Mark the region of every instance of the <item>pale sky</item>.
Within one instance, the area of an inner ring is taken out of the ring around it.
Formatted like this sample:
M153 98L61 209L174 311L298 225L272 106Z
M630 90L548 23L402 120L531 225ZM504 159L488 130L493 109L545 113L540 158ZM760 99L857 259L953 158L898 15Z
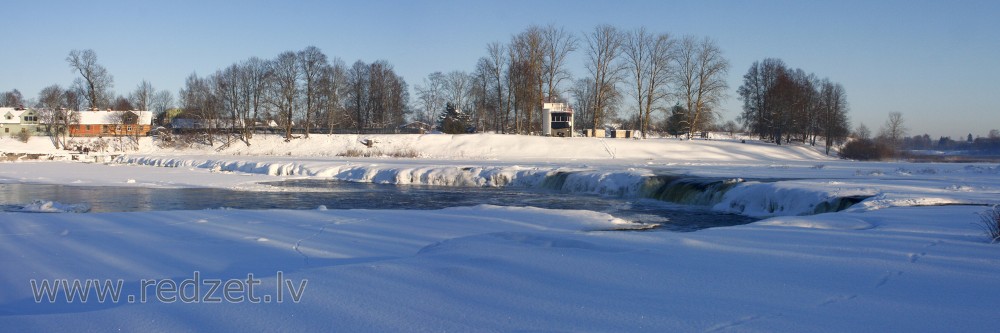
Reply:
M175 94L191 72L205 75L252 56L272 58L283 51L300 50L312 44L331 57L340 57L346 62L388 60L412 88L433 71L473 70L478 58L486 55L486 44L495 41L505 42L531 24L560 26L581 36L601 23L628 30L643 26L652 32L714 38L732 65L729 75L730 96L722 106L724 119L734 119L742 109L735 91L752 62L768 57L782 58L787 64L843 84L847 92L853 127L861 121L876 132L890 112L902 112L912 135L927 133L933 137L983 135L1000 125L1000 1L628 1L471 1L164 1L93 1L5 0L0 31L3 35L0 56L0 92L18 88L27 98L36 98L39 91L50 84L70 85L75 77L64 59L72 49L92 49L113 76L117 93L126 94L144 79ZM569 70L577 77L586 75L584 46L570 57Z

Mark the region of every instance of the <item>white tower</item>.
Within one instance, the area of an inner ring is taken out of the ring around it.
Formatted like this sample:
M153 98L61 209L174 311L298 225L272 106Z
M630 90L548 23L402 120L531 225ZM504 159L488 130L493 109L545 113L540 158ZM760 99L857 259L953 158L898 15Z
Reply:
M543 131L543 135L547 136L568 137L573 137L573 109L564 103L543 103L542 118L543 122L542 127Z

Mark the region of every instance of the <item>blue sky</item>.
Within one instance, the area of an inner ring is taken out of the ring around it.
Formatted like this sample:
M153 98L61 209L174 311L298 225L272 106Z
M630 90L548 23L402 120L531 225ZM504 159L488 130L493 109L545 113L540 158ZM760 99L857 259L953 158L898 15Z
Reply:
M64 60L71 49L93 49L114 77L116 90L124 95L145 78L159 89L178 90L189 73L206 74L252 56L270 58L285 50L299 50L311 44L344 61L387 59L412 87L433 71L471 70L489 42L505 41L531 24L560 26L581 35L599 24L610 24L626 30L644 26L650 31L715 38L730 62L730 97L723 105L723 119L734 119L742 107L735 92L751 62L768 57L782 58L787 64L843 84L848 94L852 124L862 122L876 131L890 112L902 112L912 133L939 136L985 135L991 129L1000 127L1000 18L1000 1L578 1L291 1L83 1L15 0L4 2L0 59L0 92L16 88L32 99L45 85L70 85L75 76ZM584 47L570 57L570 71L576 76L584 76Z

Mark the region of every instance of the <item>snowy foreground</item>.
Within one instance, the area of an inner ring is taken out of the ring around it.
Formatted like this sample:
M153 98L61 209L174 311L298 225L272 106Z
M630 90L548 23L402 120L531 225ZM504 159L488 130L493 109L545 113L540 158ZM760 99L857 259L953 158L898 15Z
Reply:
M976 224L987 205L1000 203L1000 167L993 165L882 163L858 163L827 158L806 147L780 147L717 141L553 139L498 136L378 136L382 150L411 149L421 154L417 159L336 157L343 149L356 148L358 137L346 136L292 141L266 140L219 151L162 150L147 144L137 153L118 157L113 165L66 162L0 163L0 181L121 186L174 187L208 186L267 191L260 181L294 178L333 178L351 181L458 186L537 186L574 195L583 193L642 198L657 176L666 174L739 179L718 196L693 198L694 205L766 218L753 224L686 233L614 231L634 225L602 213L491 206L459 207L434 211L224 210L111 213L0 213L0 327L12 331L124 330L129 331L652 331L718 332L732 331L791 332L900 331L961 332L993 331L1000 308L1000 246L989 243ZM87 301L38 298L30 283L64 280L122 281L121 300L99 302L93 291ZM206 296L212 280L241 282L253 274L254 294L213 303L210 299L183 300L201 284L200 296ZM814 214L822 204L847 195L867 198L842 212ZM22 145L3 138L3 151L46 153L44 146ZM42 203L37 211L68 206ZM192 288L169 291L171 282Z

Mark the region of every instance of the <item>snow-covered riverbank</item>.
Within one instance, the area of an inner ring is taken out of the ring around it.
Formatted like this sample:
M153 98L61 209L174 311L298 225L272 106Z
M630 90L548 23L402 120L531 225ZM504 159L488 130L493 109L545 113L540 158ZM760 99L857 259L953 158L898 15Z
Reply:
M997 244L990 244L976 224L987 205L1000 203L1000 166L959 164L862 163L827 158L807 147L777 147L760 144L717 141L559 139L492 135L459 137L430 135L375 138L384 149L412 149L421 152L420 158L352 158L335 156L360 137L321 137L284 143L268 137L247 148L238 144L224 150L162 150L147 144L110 165L63 162L0 163L0 181L123 186L174 187L204 186L260 190L259 181L295 178L334 178L352 181L459 186L540 186L569 193L596 193L626 197L641 195L665 175L741 180L708 202L717 210L772 217L749 225L703 230L689 233L604 231L629 226L627 222L596 212L485 206L426 211L304 210L224 210L78 214L0 213L0 327L16 330L121 330L504 331L874 331L991 331L1000 303L1000 292L993 288L1000 269ZM194 277L244 280L250 272L263 281L260 293L274 295L278 270L288 282L307 281L300 303L256 304L247 301L216 304L150 301L146 303L79 301L35 302L30 280L123 279L125 294L142 292L141 279L181 281ZM842 212L813 215L818 205L834 197L863 196L868 198ZM3 139L3 151L25 151Z

